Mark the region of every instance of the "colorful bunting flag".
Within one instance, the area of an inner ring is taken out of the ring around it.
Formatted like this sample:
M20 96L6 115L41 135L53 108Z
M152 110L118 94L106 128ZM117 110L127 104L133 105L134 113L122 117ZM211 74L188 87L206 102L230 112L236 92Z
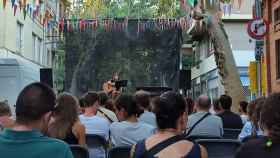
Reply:
M7 0L3 0L3 7L5 10Z
M14 12L14 17L16 14L17 8L17 4L14 4L13 8Z
M12 5L12 9L13 8L15 4L15 0L11 0Z

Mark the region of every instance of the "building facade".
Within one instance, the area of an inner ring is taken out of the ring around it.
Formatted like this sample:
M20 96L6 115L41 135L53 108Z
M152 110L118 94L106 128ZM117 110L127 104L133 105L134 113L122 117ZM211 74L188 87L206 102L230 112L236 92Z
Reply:
M240 9L233 8L231 15L227 14L223 16L224 28L228 36L232 49L236 64L240 75L240 79L242 83L246 97L249 100L251 96L248 87L249 87L248 68L250 61L254 61L254 43L252 39L248 36L247 31L247 24L250 19L252 19L252 7L255 1L251 0L245 0ZM197 64L192 69L192 88L189 93L193 98L197 98L200 95L204 94L209 96L212 98L217 98L224 93L224 88L221 83L219 76L218 71L215 60L214 54L214 49L210 39L208 35L204 35L199 41L194 42L194 47L193 51L195 55L195 59Z
M9 101L9 104L13 105L20 90L28 83L36 81L40 81L40 68L52 68L54 55L56 47L56 40L54 37L58 34L58 30L57 26L58 22L59 5L57 0L27 0L25 5L29 7L21 8L23 1L19 0L15 0L15 4L16 8L12 6L11 1L6 1L6 6L4 7L2 1L0 4L0 73L0 100L4 99ZM49 21L44 23L44 18L47 14ZM37 16L34 16L34 10L37 9ZM24 16L23 9L26 9L26 16Z
M280 92L280 0L263 0L263 18L268 22L269 26L268 33L266 37L265 36L264 58L263 63L264 61L267 69L267 90L268 94L275 92Z

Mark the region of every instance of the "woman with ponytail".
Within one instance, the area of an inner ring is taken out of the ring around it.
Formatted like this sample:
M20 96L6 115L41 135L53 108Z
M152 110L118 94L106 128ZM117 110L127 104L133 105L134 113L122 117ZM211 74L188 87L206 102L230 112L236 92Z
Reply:
M259 158L277 158L279 157L280 145L280 93L275 93L268 97L264 102L263 108L261 110L260 115L260 119L259 123L261 128L263 129L264 133L265 136L260 138L250 140L244 144L242 146L238 152L236 156L236 158L246 158L250 157Z

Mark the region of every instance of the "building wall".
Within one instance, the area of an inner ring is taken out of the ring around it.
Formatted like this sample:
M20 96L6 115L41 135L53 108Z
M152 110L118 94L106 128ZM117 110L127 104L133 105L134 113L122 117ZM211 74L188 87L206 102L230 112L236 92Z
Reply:
M0 59L1 58L5 57L4 53L13 53L19 55L19 57L26 59L43 67L51 67L52 65L51 58L46 58L51 55L47 50L51 49L45 40L47 35L47 31L43 27L43 25L39 23L39 18L33 21L32 17L28 13L24 21L23 12L20 12L18 8L17 11L16 16L13 15L13 10L11 6L11 1L7 1L6 9L3 9L3 3L0 3ZM22 24L23 32L22 45L22 49L20 52L17 48L17 23ZM37 42L35 45L36 50L41 49L35 53L38 53L34 55L33 48L34 50L33 38L32 34L36 36L36 42L41 41L40 49ZM44 3L41 7L41 14L44 15ZM33 3L33 0L27 0L28 3Z
M267 85L272 89L268 88L269 92L280 92L280 79L277 79L276 74L277 74L277 70L276 51L275 41L279 39L280 39L280 31L276 31L275 28L276 24L274 20L273 20L275 16L274 14L274 10L280 7L280 0L267 0L263 2L265 3L264 8L265 6L263 13L264 11L264 17L269 23L269 33L266 38L265 43L265 60L264 60L267 64L268 67L267 72Z

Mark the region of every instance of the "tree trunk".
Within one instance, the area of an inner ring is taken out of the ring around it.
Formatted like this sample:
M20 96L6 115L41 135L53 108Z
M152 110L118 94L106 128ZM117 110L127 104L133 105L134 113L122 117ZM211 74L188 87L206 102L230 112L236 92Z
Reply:
M242 84L240 80L240 76L237 68L228 38L223 26L222 22L215 22L216 16L212 16L208 14L207 28L207 32L208 32L212 40L214 46L215 52L215 54L214 52L216 62L219 72L222 85L224 85L225 93L226 94L232 97L233 101L233 105L232 110L236 111L237 113L238 109L238 106L240 101L245 100L244 92L243 89Z

